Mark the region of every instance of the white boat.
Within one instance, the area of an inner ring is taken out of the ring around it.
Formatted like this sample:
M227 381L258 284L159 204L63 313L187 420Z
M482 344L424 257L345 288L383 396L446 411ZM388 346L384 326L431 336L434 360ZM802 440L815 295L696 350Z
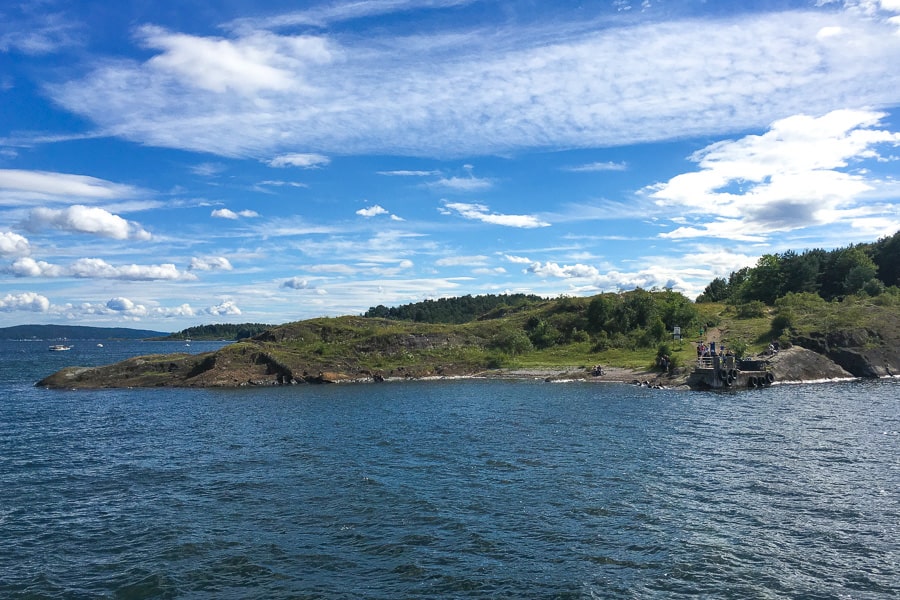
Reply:
M49 350L52 351L67 351L71 349L73 347L68 345L60 344L49 345Z

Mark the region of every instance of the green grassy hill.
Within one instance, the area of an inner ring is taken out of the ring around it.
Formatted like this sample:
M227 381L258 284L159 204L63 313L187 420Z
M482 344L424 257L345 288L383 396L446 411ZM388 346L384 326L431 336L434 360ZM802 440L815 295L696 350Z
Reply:
M74 387L171 385L178 386L220 386L416 377L467 375L500 369L587 369L596 364L640 370L654 369L658 355L665 354L684 371L696 360L695 340L716 341L745 356L761 352L776 338L784 348L796 343L838 360L880 362L900 372L900 296L886 293L874 298L854 296L829 303L812 294L789 295L770 307L758 302L738 306L720 303L693 304L674 292L636 290L628 293L533 301L510 310L499 307L480 318L459 324L428 323L357 316L311 319L274 327L257 336L203 355L165 355L135 359L109 367L65 372L43 382L49 386ZM685 340L674 340L665 319L681 319Z

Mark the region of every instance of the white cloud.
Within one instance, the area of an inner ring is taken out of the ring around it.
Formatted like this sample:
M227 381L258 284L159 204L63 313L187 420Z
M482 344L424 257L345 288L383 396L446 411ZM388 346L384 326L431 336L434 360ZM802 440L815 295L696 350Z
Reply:
M133 318L140 318L148 316L151 311L144 305L135 303L130 299L122 297L111 298L104 306L110 311L124 315Z
M376 204L362 209L357 210L355 214L368 218L370 218L378 215L389 214L389 211L388 211L379 205Z
M395 170L393 171L378 171L377 174L385 176L415 177L423 177L439 175L440 171L412 170Z
M222 163L205 162L195 165L189 167L190 171L196 175L204 177L213 177L223 172L226 167Z
M81 202L92 202L134 197L138 192L135 188L88 176L51 172L8 169L0 169L0 205L15 206L27 206L39 202L72 203L73 200Z
M28 239L18 234L11 232L0 232L0 255L15 255L20 256L30 254L30 245Z
M505 255L506 260L515 264L530 264L534 262L530 259L526 257L517 256L513 255Z
M134 281L175 280L195 280L196 276L191 273L179 271L174 264L146 265L130 265L114 266L102 259L94 258L85 258L79 259L67 266L56 265L43 261L37 261L29 257L24 257L16 260L7 270L11 274L21 277L41 277L50 278L67 277L97 279L113 279Z
M50 303L49 299L42 295L32 292L27 292L18 294L7 294L0 299L0 311L7 312L18 311L47 312L50 307Z
M108 316L116 317L131 321L146 319L194 317L199 313L186 303L175 307L153 306L124 297L114 297L104 303L86 302L78 304L51 305L48 311L68 319L78 319L87 317Z
M570 172L593 172L616 171L624 171L628 169L627 163L621 162L594 162L591 163L575 166L565 168L564 170Z
M74 205L64 209L40 208L32 209L24 225L30 231L38 232L47 228L53 228L66 231L95 234L104 237L121 240L129 239L145 241L151 239L151 234L143 229L139 224L126 220L99 207L89 207L82 205Z
M741 11L731 18L633 21L618 22L580 15L578 21L550 21L519 28L512 24L492 30L440 30L404 37L391 30L361 30L357 36L335 31L321 37L278 35L262 29L240 28L220 37L203 37L144 28L144 40L157 54L145 62L107 61L84 78L49 88L54 99L64 107L95 122L99 128L143 143L233 156L274 157L273 165L318 165L289 157L318 156L281 154L287 148L314 148L322 152L452 156L498 154L524 149L603 147L751 129L804 109L819 114L847 104L850 97L857 106L890 106L900 103L900 40L895 27L856 10L813 9L760 12ZM815 39L824 28L841 28L841 35Z
M259 182L258 186L291 187L302 188L306 188L309 186L307 184L300 182L291 181L275 180L267 180Z
M445 257L435 261L435 266L483 266L487 264L488 258L487 256L479 255L473 255L469 256L459 256Z
M295 289L314 289L315 287L308 280L297 277L293 277L282 282L280 287L284 288Z
M279 36L260 31L235 39L202 37L170 32L159 27L144 26L140 32L146 47L162 51L147 62L147 67L164 78L185 85L221 94L228 92L250 95L261 92L290 92L301 88L302 81L298 81L298 76L307 66L328 63L332 57L326 39L308 36Z
M235 302L231 300L226 300L218 304L210 307L204 311L211 315L218 316L226 316L241 315L242 312Z
M292 167L297 167L307 169L319 168L328 165L331 161L328 157L318 154L312 154L294 153L292 154L286 154L278 156L268 162L269 166L277 168Z
M882 113L857 110L837 110L820 117L799 115L775 121L766 133L713 144L694 154L690 159L699 164L699 170L678 175L645 191L656 204L675 217L688 216L688 223L660 236L674 239L704 236L747 241L763 241L776 233L853 219L865 202L864 194L873 188L862 173L853 171L853 166L861 160L879 158L879 146L900 146L900 134L878 128Z
M236 220L240 218L254 218L259 216L259 214L252 210L243 210L236 212L226 208L214 209L211 213L212 218L222 218L232 220Z
M214 257L205 257L201 258L197 257L193 257L188 268L190 270L208 271L217 270L231 271L234 268L228 259L220 256Z
M49 6L31 6L27 3L14 3L4 8L4 22L0 22L0 51L5 52L15 50L28 55L42 55L56 52L77 43L79 26L63 12L49 12ZM15 13L17 9L23 13L24 21L14 18L10 12Z
M597 268L592 266L580 264L570 265L560 265L556 263L549 262L545 263L535 262L528 267L526 271L542 277L552 277L565 279L574 278L583 278L596 279L600 274Z
M442 188L464 192L469 192L485 190L491 188L493 185L492 181L488 179L478 178L470 176L471 177L456 177L442 178L429 184L429 187Z
M530 215L509 215L493 213L489 212L489 208L483 204L454 203L446 202L441 212L448 215L455 213L466 219L480 221L485 223L518 228L533 228L550 226L550 224Z

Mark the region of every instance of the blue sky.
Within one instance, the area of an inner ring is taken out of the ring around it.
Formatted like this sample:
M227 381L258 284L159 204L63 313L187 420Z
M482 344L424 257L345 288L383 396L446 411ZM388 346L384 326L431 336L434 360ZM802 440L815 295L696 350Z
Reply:
M713 278L755 263L761 254L869 242L900 230L900 0L711 2L660 0L569 3L475 0L359 0L342 2L138 1L21 0L0 6L0 324L49 323L139 327L170 331L205 323L242 322L280 323L324 315L358 314L377 304L394 305L447 296L520 292L551 296L669 286L694 298Z

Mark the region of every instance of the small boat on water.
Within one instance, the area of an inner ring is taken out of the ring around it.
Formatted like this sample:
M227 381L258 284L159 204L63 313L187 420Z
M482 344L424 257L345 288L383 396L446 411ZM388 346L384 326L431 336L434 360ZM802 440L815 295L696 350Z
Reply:
M699 357L697 364L687 380L687 385L693 389L721 389L766 387L772 384L775 380L774 374L768 370L767 361L754 359L738 359L733 356L712 354Z
M72 346L61 344L55 344L49 346L49 350L52 351L66 351L71 350Z

